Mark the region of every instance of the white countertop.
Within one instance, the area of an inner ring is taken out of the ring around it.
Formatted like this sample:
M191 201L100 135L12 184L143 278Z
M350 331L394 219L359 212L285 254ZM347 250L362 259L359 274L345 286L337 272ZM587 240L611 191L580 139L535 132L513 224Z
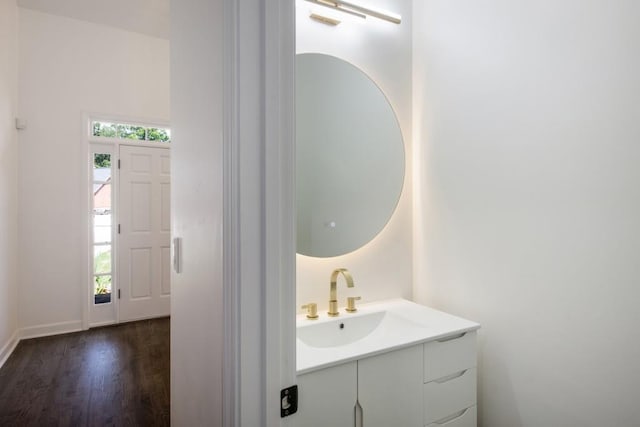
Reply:
M309 321L304 314L297 316L296 323L298 329L330 322L347 323L351 319L383 312L385 320L375 329L367 335L350 343L328 347L314 347L297 338L297 373L302 374L356 360L453 335L476 330L481 327L478 323L467 320L421 305L402 299L388 300L359 305L356 313L346 313L342 307L340 317L329 317L322 312L319 319Z

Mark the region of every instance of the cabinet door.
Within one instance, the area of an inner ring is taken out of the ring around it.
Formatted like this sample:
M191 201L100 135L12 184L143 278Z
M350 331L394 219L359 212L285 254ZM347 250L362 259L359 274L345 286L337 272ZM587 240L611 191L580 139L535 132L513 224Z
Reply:
M358 361L358 400L362 409L363 427L387 427L391 426L418 427L423 425L422 397L423 379L423 346L419 345L369 358Z
M293 424L297 427L355 427L355 408L357 397L357 362L349 363L297 376L299 392L299 403L298 412L294 415Z

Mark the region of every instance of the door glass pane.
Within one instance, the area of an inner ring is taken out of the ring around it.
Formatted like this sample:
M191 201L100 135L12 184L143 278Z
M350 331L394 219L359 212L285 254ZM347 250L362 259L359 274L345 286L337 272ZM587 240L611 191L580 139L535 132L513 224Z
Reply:
M112 188L110 183L106 183L104 184L94 184L94 213L101 215L106 214L110 214L112 202L111 198L112 192Z
M112 165L112 155L107 153L94 153L92 160L93 230L93 278L91 286L95 304L105 304L111 302L112 270ZM111 123L93 122L93 129L94 135L116 137L117 133L117 126Z
M93 163L94 170L94 180L99 181L106 181L110 178L111 158L111 154L101 153L94 153L94 165ZM95 169L108 170L108 177L96 176L96 172Z
M111 294L112 290L111 281L111 275L104 275L100 276L94 276L94 304L102 304L111 302Z
M111 272L111 245L96 245L94 248L94 274L103 274Z
M94 211L94 243L110 243L112 240L112 228L111 230L112 217L110 213L101 213Z

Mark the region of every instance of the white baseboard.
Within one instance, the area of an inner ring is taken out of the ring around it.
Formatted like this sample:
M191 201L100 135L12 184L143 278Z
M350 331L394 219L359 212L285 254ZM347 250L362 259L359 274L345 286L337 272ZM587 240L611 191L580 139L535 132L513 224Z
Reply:
M125 320L120 320L119 324L123 324L141 321L148 320L158 319L169 318L171 317L170 314L163 314L161 315L156 315L137 317Z
M1 368L15 349L19 341L18 336L18 331L16 330L10 338L0 350L0 368Z
M82 331L82 323L81 319L76 321L71 321L26 327L20 330L20 339L26 339L35 338L54 335Z
M114 320L110 320L108 321L93 323L89 324L89 329L102 327L107 326L115 325L117 324Z

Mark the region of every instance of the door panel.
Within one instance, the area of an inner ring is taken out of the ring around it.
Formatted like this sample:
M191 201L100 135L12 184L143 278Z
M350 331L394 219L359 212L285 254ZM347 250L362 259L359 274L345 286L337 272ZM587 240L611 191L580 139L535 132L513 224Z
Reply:
M128 182L121 185L129 185L129 200L125 199L123 205L129 205L129 212L121 211L123 221L130 218L131 222L130 232L143 232L152 233L151 214L153 210L152 205L152 187L151 182Z
M326 426L339 427L352 427L356 425L356 416L357 386L358 382L357 373L357 362L351 362L298 376L297 380L299 391L298 411L292 418L293 425L303 427L322 427Z
M170 233L170 183L162 183L161 186L161 231L165 232Z
M129 266L130 276L128 281L130 289L130 299L133 300L143 298L152 298L152 291L151 287L153 270L152 265L152 248L136 248L128 250L130 254L129 261Z
M162 292L162 295L170 295L170 286L171 268L170 247L162 247L162 255L161 259L162 267L161 265L162 279L162 284L161 288Z
M120 295L119 321L125 321L170 315L170 175L169 150L164 148L120 146L119 190L120 207L119 262L118 271Z
M423 345L411 347L383 354L358 361L358 400L362 408L363 413L364 427L387 427L391 426L404 427L420 427L424 425L422 412L423 386L422 366L423 362Z

